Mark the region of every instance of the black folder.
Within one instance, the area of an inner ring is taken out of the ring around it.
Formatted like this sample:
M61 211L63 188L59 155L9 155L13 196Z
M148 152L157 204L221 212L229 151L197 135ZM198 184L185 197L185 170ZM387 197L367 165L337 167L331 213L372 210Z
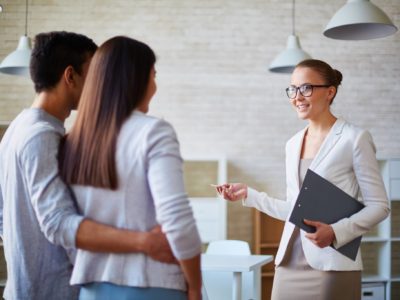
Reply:
M365 207L362 203L352 197L313 171L308 169L305 177L302 186L291 215L289 221L307 232L311 233L315 232L315 227L307 225L302 221L305 219L322 222L328 224L332 224L343 218L349 217ZM339 248L335 249L350 259L355 260L361 241L361 236Z

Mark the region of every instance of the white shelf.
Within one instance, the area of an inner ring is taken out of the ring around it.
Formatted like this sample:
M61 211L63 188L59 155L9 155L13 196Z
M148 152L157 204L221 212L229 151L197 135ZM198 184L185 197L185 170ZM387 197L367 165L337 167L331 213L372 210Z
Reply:
M387 219L380 223L375 230L370 233L370 236L363 237L362 241L364 245L365 258L363 254L364 269L362 279L363 282L386 282L386 296L385 300L393 300L397 297L400 280L400 258L398 258L398 253L400 238L400 186L400 159L381 158L379 161L381 169L382 176L390 203L391 208L391 212Z
M386 242L390 240L388 238L374 237L362 237L362 242Z
M395 282L400 282L400 277L394 277L390 279L392 280L390 281Z
M362 276L362 282L366 283L367 282L385 282L389 281L389 279L385 277L379 276Z

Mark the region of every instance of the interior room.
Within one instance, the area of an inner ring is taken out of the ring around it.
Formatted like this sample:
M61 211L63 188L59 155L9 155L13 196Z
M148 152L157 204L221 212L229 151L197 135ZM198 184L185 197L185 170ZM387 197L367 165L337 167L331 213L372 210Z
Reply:
M285 144L294 134L307 126L307 122L298 118L284 90L290 85L293 66L279 70L275 60L288 46L288 37L297 36L299 44L294 45L312 58L325 61L344 75L331 109L335 115L369 131L372 136L391 208L390 216L362 238L361 247L364 268L362 273L363 299L400 300L400 35L398 31L386 36L339 39L326 36L326 27L337 11L346 4L346 0L304 0L300 1L284 0L75 0L0 0L0 62L17 48L20 37L27 36L32 46L35 35L41 32L58 31L70 31L86 35L99 45L113 36L127 36L144 42L151 46L157 56L156 71L157 92L151 102L148 114L168 121L175 128L184 162L185 187L193 205L205 253L210 242L220 240L238 240L248 243L252 255L269 255L271 259L254 272L259 281L250 286L261 291L243 299L270 299L274 274L274 263L284 224L252 208L244 207L241 201L232 202L223 200L210 184L244 183L277 199L286 199ZM29 75L7 74L0 71L0 125L3 133L20 111L30 106L36 94ZM372 0L374 4L384 11L396 28L400 26L400 0ZM1 260L0 275L3 288L7 277L4 259ZM233 282L239 278L230 276L232 280L224 297L234 297ZM66 129L71 127L76 117L75 111L65 122ZM239 285L245 281L245 276L240 275ZM220 300L219 296L213 298L210 293L209 300ZM238 293L247 290L243 284ZM234 299L242 299L241 293Z

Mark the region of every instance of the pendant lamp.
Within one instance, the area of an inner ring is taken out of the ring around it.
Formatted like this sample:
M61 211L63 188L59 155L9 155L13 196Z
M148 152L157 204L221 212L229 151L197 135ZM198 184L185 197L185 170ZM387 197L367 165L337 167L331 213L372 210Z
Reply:
M333 39L348 40L365 40L385 37L394 34L398 29L384 12L370 1L368 0L348 0L346 4L336 12L328 24L323 33L325 36Z
M25 21L25 35L20 37L17 49L4 58L0 65L0 72L11 75L16 75L29 77L29 67L31 52L31 41L27 34L27 28L28 4L28 0L26 0Z
M309 54L302 50L300 43L299 37L295 33L295 0L293 0L292 5L292 34L288 36L286 49L277 56L272 62L269 67L269 71L279 73L292 73L296 65L300 62L306 59L310 59L311 57Z

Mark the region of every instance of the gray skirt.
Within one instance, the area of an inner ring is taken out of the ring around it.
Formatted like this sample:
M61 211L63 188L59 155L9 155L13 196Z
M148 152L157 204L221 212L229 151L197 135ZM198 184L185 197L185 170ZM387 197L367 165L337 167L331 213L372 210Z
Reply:
M286 254L281 264L276 267L271 298L273 300L290 300L294 299L299 300L307 300L311 299L316 300L361 300L361 271L322 271L311 268L305 258L300 239L299 229L297 227L294 233L290 240Z

